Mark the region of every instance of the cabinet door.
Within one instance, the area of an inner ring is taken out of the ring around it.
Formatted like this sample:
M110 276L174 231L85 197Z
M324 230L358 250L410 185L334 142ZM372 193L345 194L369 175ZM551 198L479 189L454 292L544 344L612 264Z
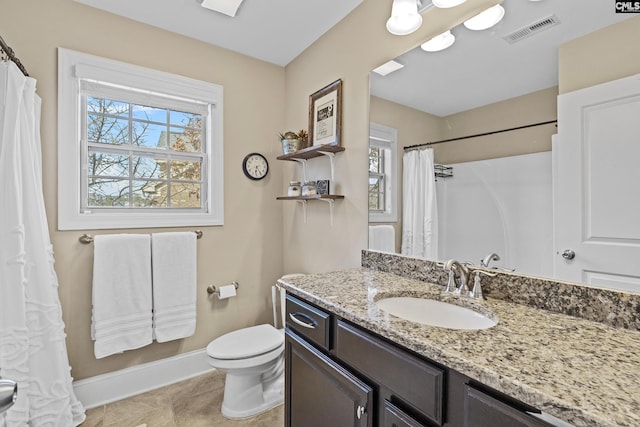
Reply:
M396 399L409 405L440 427L444 422L443 410L444 402L444 370L427 362L368 333L359 328L339 319L335 327L334 349L336 356L359 373L389 390Z
M425 425L416 420L394 405L388 401L385 400L384 405L384 414L383 427L426 427Z
M292 427L368 427L372 426L372 388L354 376L304 340L288 327L286 331L285 352L286 385L285 394L286 427Z
M527 414L497 399L471 387L467 386L465 394L465 414L464 427L549 427L550 425Z

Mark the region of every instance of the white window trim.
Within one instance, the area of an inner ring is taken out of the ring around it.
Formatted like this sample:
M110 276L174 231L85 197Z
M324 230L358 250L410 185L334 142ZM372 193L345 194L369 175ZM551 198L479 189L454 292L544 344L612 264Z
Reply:
M223 166L223 90L222 86L61 48L58 48L58 230L77 230L222 225L224 221ZM208 166L207 182L208 194L203 211L175 210L96 210L88 212L81 212L81 157L82 153L81 134L81 109L80 78L87 78L124 85L142 90L210 103L211 114L206 122L206 154Z
M398 191L399 186L398 175L398 146L397 129L390 127L374 123L370 123L370 135L369 144L373 147L379 147L389 149L391 154L391 159L387 163L389 170L388 175L385 171L385 189L386 195L385 204L385 212L369 212L369 222L398 222Z

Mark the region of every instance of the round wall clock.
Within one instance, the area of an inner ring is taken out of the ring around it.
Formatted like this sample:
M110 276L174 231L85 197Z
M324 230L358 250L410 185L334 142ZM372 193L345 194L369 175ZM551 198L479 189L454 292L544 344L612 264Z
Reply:
M267 160L264 156L258 153L249 153L244 159L242 164L242 168L244 173L249 179L256 180L260 180L265 178L268 173L269 167Z

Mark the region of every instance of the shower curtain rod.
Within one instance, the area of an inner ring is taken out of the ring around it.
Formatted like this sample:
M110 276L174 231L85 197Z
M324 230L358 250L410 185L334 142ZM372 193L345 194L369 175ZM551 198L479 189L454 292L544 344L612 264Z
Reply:
M15 63L24 75L28 77L29 75L26 69L15 55L13 51L7 44L0 35L0 49L6 56L9 60Z
M404 151L406 151L443 143L467 139L491 135L505 132L517 130L549 124L553 123L557 123L557 120L551 120L549 121L541 122L510 128L493 131L482 133L459 137L436 141L413 145L404 147Z

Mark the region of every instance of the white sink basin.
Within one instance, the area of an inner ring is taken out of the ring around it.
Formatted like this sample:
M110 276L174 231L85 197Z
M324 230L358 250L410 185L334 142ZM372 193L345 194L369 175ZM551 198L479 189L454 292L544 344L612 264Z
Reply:
M471 330L486 329L494 326L499 322L488 317L469 309L444 302L429 299L410 297L393 297L389 298L384 298L376 302L377 307L382 310L397 317L414 322L443 328L463 330Z

